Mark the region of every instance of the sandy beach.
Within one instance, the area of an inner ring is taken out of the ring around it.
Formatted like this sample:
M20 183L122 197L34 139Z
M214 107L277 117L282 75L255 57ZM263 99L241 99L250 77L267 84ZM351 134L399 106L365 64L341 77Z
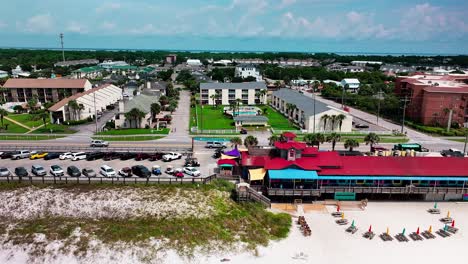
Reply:
M458 203L454 202L438 203L438 207L441 211L441 215L431 215L425 211L433 207L433 203L427 202L369 202L366 210L344 211L346 217L351 223L353 219L359 230L353 235L345 232L346 226L340 226L335 223L336 219L329 214L337 209L333 206L326 206L324 210L305 213L305 217L312 231L312 236L304 237L295 221L287 238L283 240L271 242L268 247L260 247L257 252L224 252L208 255L197 251L194 258L179 257L174 251L159 252L154 255L155 259L143 261L137 257L142 248L110 249L102 245L98 246L85 257L79 259L72 255L57 255L53 258L47 259L47 263L181 263L220 263L223 258L230 259L224 263L240 263L244 264L255 263L355 263L365 264L378 263L384 264L397 263L454 263L462 261L468 239L466 233L468 226L468 203ZM388 226L391 235L394 236L405 228L407 236L419 227L421 232L428 229L431 224L434 232L444 226L438 219L446 216L448 210L455 221L455 226L461 229L458 233L447 238L442 238L436 234L436 239L419 241L399 242L395 240L391 242L384 242L377 236L385 232ZM24 248L17 246L7 248L3 247L0 251L0 263L25 263ZM370 224L376 235L373 240L362 239L362 234L368 230Z

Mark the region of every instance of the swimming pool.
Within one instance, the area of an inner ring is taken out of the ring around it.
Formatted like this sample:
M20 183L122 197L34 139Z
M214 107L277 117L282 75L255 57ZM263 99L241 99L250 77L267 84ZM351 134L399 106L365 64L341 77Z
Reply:
M255 111L236 111L236 113L235 111L236 115L241 115L239 116L246 115L257 115L257 112Z
M247 116L258 115L259 111L260 113L262 112L260 108L252 106L245 106L243 107L239 107L239 109L236 109L235 114L238 116ZM231 115L232 115L232 109L229 108L231 107L225 107L224 110L225 113Z

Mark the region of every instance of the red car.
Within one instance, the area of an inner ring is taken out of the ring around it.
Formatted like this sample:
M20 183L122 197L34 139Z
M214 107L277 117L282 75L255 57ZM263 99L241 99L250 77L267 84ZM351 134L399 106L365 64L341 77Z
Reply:
M182 169L179 169L179 168L175 170L173 174L173 176L177 177L178 178L182 178L184 177L184 173L183 173Z

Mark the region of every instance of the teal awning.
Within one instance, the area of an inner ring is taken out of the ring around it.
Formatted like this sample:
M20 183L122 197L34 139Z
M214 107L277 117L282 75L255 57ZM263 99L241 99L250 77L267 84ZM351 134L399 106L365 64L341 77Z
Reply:
M268 170L269 178L272 179L291 180L302 179L309 180L313 180L318 179L318 176L316 171L310 171L295 169L284 169L282 170Z

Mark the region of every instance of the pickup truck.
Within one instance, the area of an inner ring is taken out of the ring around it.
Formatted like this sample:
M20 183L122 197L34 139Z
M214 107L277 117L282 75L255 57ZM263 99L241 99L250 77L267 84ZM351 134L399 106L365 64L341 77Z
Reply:
M16 160L20 159L29 158L31 154L35 153L36 152L31 152L27 150L20 150L22 151L18 151L14 153L11 157L11 159Z
M170 161L178 159L181 159L182 158L182 154L173 152L172 152L165 154L162 159L167 162Z

